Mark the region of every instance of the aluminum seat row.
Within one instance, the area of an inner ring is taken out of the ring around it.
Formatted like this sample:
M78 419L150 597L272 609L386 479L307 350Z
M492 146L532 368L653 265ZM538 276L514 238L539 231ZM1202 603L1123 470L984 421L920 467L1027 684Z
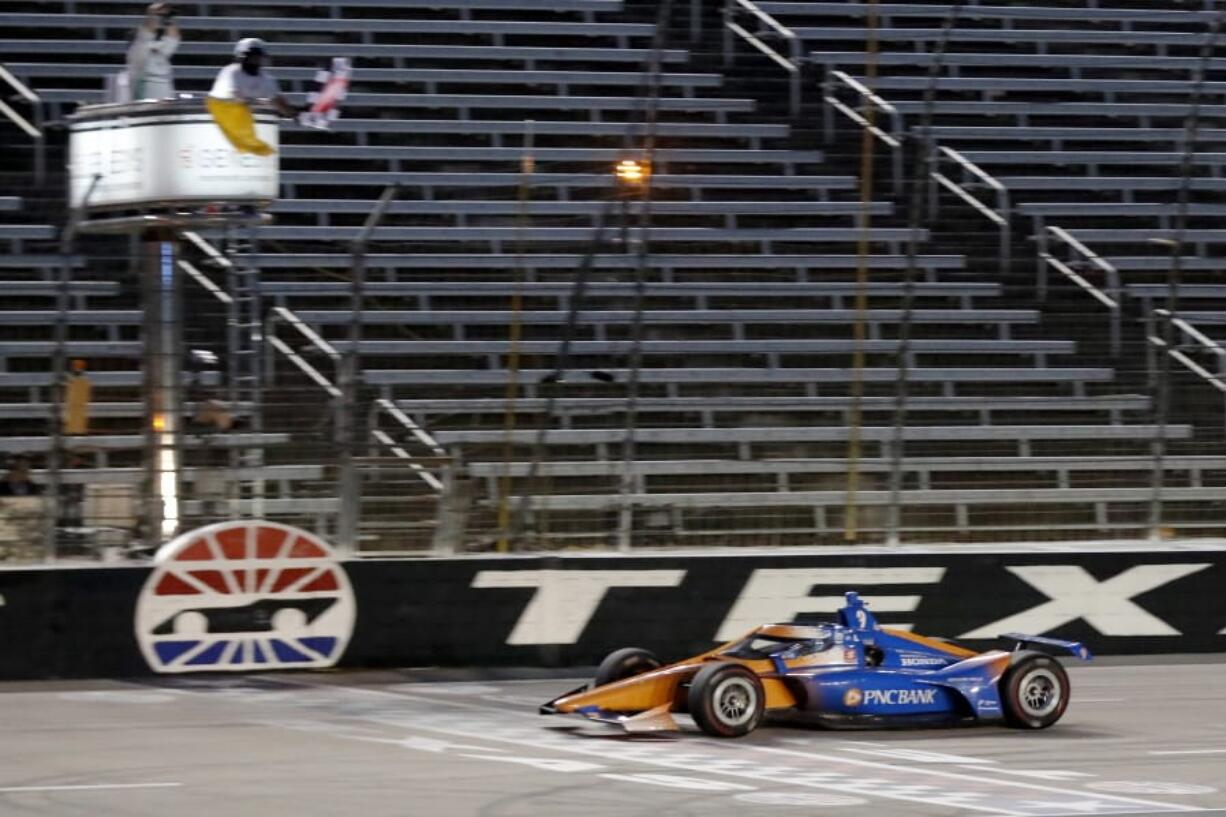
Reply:
M637 269L639 261L633 254L603 252L590 257L577 253L485 253L476 255L463 253L400 253L377 251L366 255L366 264L371 276L394 282L420 275L432 275L437 270L446 270L453 274L463 270L487 276L496 274L518 278L522 269L524 276L551 277L573 282L572 272L588 262L595 271L625 271ZM708 280L718 283L734 275L752 275L754 280L778 280L782 274L796 281L824 280L832 274L843 274L856 271L862 261L854 254L738 254L652 253L651 268L662 282L686 280ZM324 270L349 269L352 264L352 254L335 252L322 253L284 252L262 256L260 265L267 270ZM963 255L924 255L913 258L925 282L937 282L938 275L959 273L966 266ZM907 269L910 259L900 254L876 253L864 259L864 267L878 275L888 272L896 275Z
M1151 399L1146 395L1110 394L1106 395L1015 396L984 395L971 397L919 396L907 401L908 417L943 418L943 424L952 425L955 419L975 418L980 425L1007 425L1023 416L1038 419L1054 416L1074 417L1081 424L1091 421L1121 424L1127 416L1145 417L1151 407ZM851 396L826 396L808 397L759 394L721 397L718 401L703 397L650 397L639 400L634 410L642 414L663 417L697 417L700 427L712 428L749 423L743 418L794 415L808 422L824 418L848 424L857 402ZM563 397L545 398L526 398L515 401L513 415L526 418L547 410L555 411L560 428L568 428L622 422L627 409L626 401L619 397ZM434 399L396 399L395 406L432 426L453 414L490 418L490 422L504 420L509 406L504 398ZM893 396L866 396L859 399L858 407L871 422L891 422L898 403ZM613 466L593 464L598 473L614 473ZM768 471L769 463L759 463L759 470ZM651 419L647 424L657 426L664 423Z
M375 34L444 34L494 36L491 45L503 46L507 36L525 36L535 38L573 37L587 39L604 39L619 48L629 48L631 39L651 40L655 27L649 24L558 20L519 21L515 20L366 18L319 18L288 16L260 16L226 15L222 16L180 16L175 20L187 39L193 39L193 32L222 32L231 39L256 35L263 36L293 33L360 34L364 44L371 44ZM0 26L34 30L63 29L77 36L91 30L95 40L126 37L144 21L143 15L66 13L60 14L0 13Z
M585 21L594 21L596 14L621 11L623 5L621 0L315 0L305 5L299 0L190 0L179 5L203 15L214 14L225 17L237 8L253 7L261 9L273 7L292 8L296 15L306 11L315 12L332 19L345 19L347 15L360 10L375 9L392 11L426 9L445 12L455 12L468 19L473 11L493 11L510 13L557 12L578 13ZM87 6L123 6L130 14L143 10L141 3L130 0L88 0ZM33 0L33 2L67 13L76 13L79 0Z
M554 87L559 95L567 95L580 88L613 87L636 88L642 83L642 74L630 67L617 71L576 68L568 70L522 70L510 71L486 68L385 68L361 66L362 87L398 87L420 85L424 93L459 92L462 88L496 86ZM48 80L101 80L116 71L114 63L48 63L27 61L5 63L8 69L34 87L45 87L51 84ZM692 96L696 89L719 88L724 78L718 74L666 72L659 74L660 87L679 90L683 96ZM290 92L305 92L313 88L318 69L310 66L276 66L275 75ZM216 65L175 65L175 78L187 88L204 89L204 84L213 80L217 72Z

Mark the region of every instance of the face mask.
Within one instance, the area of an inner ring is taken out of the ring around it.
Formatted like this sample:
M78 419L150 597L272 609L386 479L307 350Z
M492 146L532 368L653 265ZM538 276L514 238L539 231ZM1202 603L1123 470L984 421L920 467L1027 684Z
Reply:
M258 75L260 71L260 62L258 58L245 58L240 64L241 70L246 74L254 76Z

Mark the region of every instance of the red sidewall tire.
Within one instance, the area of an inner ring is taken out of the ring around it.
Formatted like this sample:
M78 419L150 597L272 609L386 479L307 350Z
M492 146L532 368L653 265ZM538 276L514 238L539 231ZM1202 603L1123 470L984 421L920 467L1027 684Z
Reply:
M1006 723L1014 728L1039 729L1050 727L1062 717L1069 703L1071 687L1067 674L1062 666L1056 659L1037 653L1031 653L1017 659L1000 681L1000 691Z

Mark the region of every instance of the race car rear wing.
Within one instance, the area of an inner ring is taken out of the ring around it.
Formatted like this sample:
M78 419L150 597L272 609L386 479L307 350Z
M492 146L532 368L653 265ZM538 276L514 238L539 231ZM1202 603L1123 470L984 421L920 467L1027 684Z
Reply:
M1065 651L1082 660L1091 660L1092 656L1088 648L1079 642L1017 633L1004 633L998 637L1015 642L1015 650L1023 649L1028 645L1053 648Z

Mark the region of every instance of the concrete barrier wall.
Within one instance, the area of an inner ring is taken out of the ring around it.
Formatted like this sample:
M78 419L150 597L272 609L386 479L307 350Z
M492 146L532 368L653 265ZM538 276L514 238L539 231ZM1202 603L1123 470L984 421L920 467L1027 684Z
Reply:
M185 563L179 568L204 578L150 614L137 612L167 580L149 567L0 570L0 678L135 676L160 671L216 671L338 664L355 667L494 664L547 665L593 664L611 649L629 645L651 648L667 660L695 653L762 622L828 620L847 589L860 591L886 626L907 626L924 635L954 638L976 649L995 646L997 632L1016 631L1082 640L1097 654L1226 651L1226 550L1132 551L1124 552L969 553L581 556L350 561L341 563L341 581L299 589L244 592L241 578L231 586ZM306 610L282 620L282 607Z

